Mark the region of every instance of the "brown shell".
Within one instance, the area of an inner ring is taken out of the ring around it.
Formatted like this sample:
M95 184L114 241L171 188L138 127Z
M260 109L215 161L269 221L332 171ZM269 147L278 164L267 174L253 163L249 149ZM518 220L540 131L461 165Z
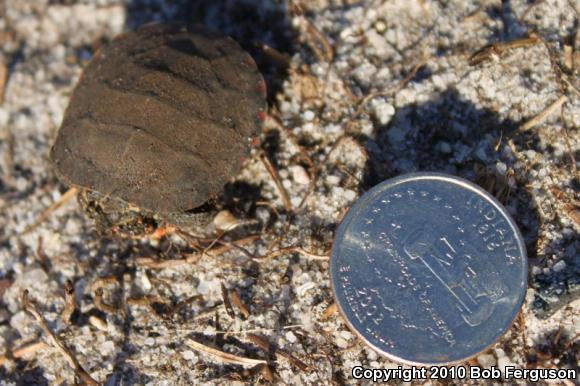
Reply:
M230 177L239 172L243 158L249 155L251 138L258 134L266 107L265 83L252 58L232 39L199 26L187 26L180 24L152 24L122 35L94 55L73 93L51 155L58 176L64 183L90 189L125 200L142 208L161 213L181 212L198 207L221 190Z

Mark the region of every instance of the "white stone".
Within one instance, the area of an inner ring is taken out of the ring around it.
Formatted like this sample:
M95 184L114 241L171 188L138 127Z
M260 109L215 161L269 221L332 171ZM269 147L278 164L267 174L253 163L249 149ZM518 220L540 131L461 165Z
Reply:
M2 128L6 126L8 122L9 118L9 114L7 109L0 107L0 128ZM0 132L3 136L4 134Z
M561 260L557 262L557 263L553 265L552 270L557 273L565 269L566 265L566 262L563 260Z
M287 179L289 177L289 173L287 169L280 169L278 172L280 178L283 179Z
M506 171L507 171L507 167L505 163L501 162L497 162L496 165L496 169L500 175L505 175Z
M230 211L226 210L222 210L213 218L213 223L216 229L221 230L226 230L233 229L238 224L238 220L235 217Z
M99 348L101 355L105 356L109 356L115 352L115 345L113 341L107 340L100 345Z
M328 134L338 134L342 132L343 128L343 126L342 125L334 124L329 124L324 127L325 132Z
M191 350L186 350L181 353L181 354L184 359L195 363L198 361L198 356Z
M29 317L25 311L20 311L18 312L17 312L11 317L10 322L11 327L18 331L21 336L26 336L27 332L27 328L30 321Z
M261 206L256 209L256 216L261 222L265 224L269 222L271 215L268 209L265 207L264 207Z
M512 362L511 361L507 356L503 356L498 359L497 364L500 371L505 374L505 368L508 366L512 366Z
M344 349L348 347L348 342L344 339L340 337L339 337L335 339L335 343L339 348Z
M338 185L340 182L340 177L336 175L330 175L326 177L326 180L327 184L332 185Z
M298 165L293 165L290 169L294 182L301 185L307 185L310 183L310 179L306 171L302 166Z
M546 275L549 275L551 270L549 269L551 268L546 267L543 269L543 273Z
M334 186L333 188L332 186L331 192L332 198L335 199L344 197L344 190L343 188L338 186Z
M346 330L343 330L339 332L339 334L340 336L347 340L351 340L355 337L353 335L350 331Z
M290 343L294 343L298 340L297 339L294 333L290 331L288 331L285 335L285 339Z
M370 137L373 133L374 132L374 128L373 124L369 121L363 121L360 125L361 134L363 134Z
M305 121L310 121L314 120L315 116L315 113L313 111L309 110L308 110L304 112L303 116Z
M371 110L374 117L380 124L384 126L388 124L391 120L395 113L395 109L394 106L388 103L382 98L374 98L370 103Z
M295 196L291 198L290 197L290 202L293 208L298 208L300 205L302 201L302 197Z
M348 189L347 188L344 192L344 196L348 201L352 201L355 200L356 196L356 192L352 190Z
M490 367L495 365L496 364L496 360L494 356L490 354L482 354L477 357L477 360L482 367L486 368L490 368Z
M440 151L445 154L450 154L452 151L452 149L449 143L445 142L439 142L438 146Z
M387 27L385 23L381 20L378 20L374 25L375 30L380 33L383 33L386 29Z
M296 288L296 291L297 295L301 297L305 295L306 292L316 287L316 285L315 283L310 281Z

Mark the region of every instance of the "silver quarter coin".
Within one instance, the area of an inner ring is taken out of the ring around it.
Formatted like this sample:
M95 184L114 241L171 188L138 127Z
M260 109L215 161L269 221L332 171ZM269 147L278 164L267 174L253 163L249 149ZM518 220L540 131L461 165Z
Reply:
M385 181L364 194L349 211L338 229L331 256L331 280L336 302L347 323L354 332L376 351L395 361L414 365L447 364L463 361L477 354L496 342L512 324L522 304L527 285L527 258L523 240L514 222L499 202L478 186L457 177L433 173L416 173Z

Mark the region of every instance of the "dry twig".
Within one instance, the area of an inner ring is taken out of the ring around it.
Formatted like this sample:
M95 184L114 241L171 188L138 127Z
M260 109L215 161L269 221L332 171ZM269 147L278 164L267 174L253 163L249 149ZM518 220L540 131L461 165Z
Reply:
M532 35L525 38L521 38L506 42L499 42L486 45L472 54L468 60L469 66L475 66L489 59L499 58L500 55L509 50L536 44L541 42L542 40L538 35Z
M267 360L249 358L243 357L228 353L222 351L208 346L191 339L186 339L185 344L195 350L209 355L226 363L239 365L246 366L254 366L263 364L267 364Z
M169 309L163 316L166 318L170 318L170 317L194 302L203 300L203 296L201 295L196 295L179 302Z
M273 180L278 190L285 209L288 213L292 211L292 206L289 199L288 194L286 190L282 184L279 176L277 172L264 152L262 152L259 156L260 159Z
M295 246L289 246L273 251L266 255L254 257L259 260L272 258L287 254L293 253L297 253L308 258L312 260L328 261L330 254L318 255L313 253L305 250L301 247Z
M300 1L290 1L290 10L293 15L299 17L304 26L306 36L305 37L305 41L317 59L323 61L331 62L334 55L332 47L328 39L304 14Z
M0 366L3 366L8 360L13 359L19 359L24 357L30 354L32 354L39 350L46 348L48 346L44 342L40 341L30 343L20 347L12 351L5 355L0 356Z
M68 363L73 369L76 374L86 385L97 386L100 384L90 376L88 372L82 367L76 358L72 353L54 334L50 329L43 317L36 308L32 300L29 298L27 289L22 293L22 305L25 310L34 317L49 340L52 346L54 346L65 358Z
M541 112L531 119L527 121L527 122L520 126L519 131L527 131L541 123L549 116L553 113L565 103L568 101L567 96L563 95Z
M5 95L5 90L8 77L8 69L6 65L3 61L0 61L0 105L2 105L4 101Z
M260 348L268 354L273 353L278 357L283 358L287 360L293 365L303 371L307 371L311 368L307 364L297 358L286 351L278 348L274 346L265 338L261 336L254 334L250 333L246 335L249 340Z
M100 287L95 290L94 295L94 303L96 308L101 311L105 313L111 314L115 314L121 311L115 307L106 303L105 302L103 298L104 292L103 288L101 287Z
M64 286L64 292L65 306L61 315L61 320L66 324L70 324L70 319L72 315L76 309L76 305L74 287L71 281L67 280Z
M228 243L218 241L216 242L222 245L202 252L185 255L185 258L179 259L171 259L161 260L150 257L140 257L135 259L135 264L138 266L153 269L159 269L172 268L188 264L196 264L203 256L217 257L231 250L232 248L241 246L253 242L260 237L256 235L251 236Z
M229 291L229 298L232 304L239 310L242 315L243 319L247 319L250 315L250 310L242 300L237 291L233 289Z
M328 306L321 316L321 320L325 320L329 318L333 315L338 311L338 307L336 302L334 302Z
M77 195L78 189L76 188L70 188L55 202L44 211L41 214L35 222L26 228L23 232L23 234L28 233L33 230L46 220L50 215L52 213L58 209L72 198Z
M221 292L224 305L226 312L230 318L234 319L235 318L235 314L232 306L230 300L229 296L228 291L222 281L221 286Z

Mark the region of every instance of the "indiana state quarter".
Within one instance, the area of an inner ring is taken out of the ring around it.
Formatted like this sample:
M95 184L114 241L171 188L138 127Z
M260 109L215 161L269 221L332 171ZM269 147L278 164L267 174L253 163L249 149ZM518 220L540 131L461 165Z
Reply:
M392 360L413 365L434 365L458 363L476 355L497 341L511 325L521 307L527 286L527 259L524 243L515 223L498 201L478 186L457 177L433 173L416 173L388 180L376 186L361 197L348 212L338 229L331 256L331 280L336 302L349 327L372 348Z

